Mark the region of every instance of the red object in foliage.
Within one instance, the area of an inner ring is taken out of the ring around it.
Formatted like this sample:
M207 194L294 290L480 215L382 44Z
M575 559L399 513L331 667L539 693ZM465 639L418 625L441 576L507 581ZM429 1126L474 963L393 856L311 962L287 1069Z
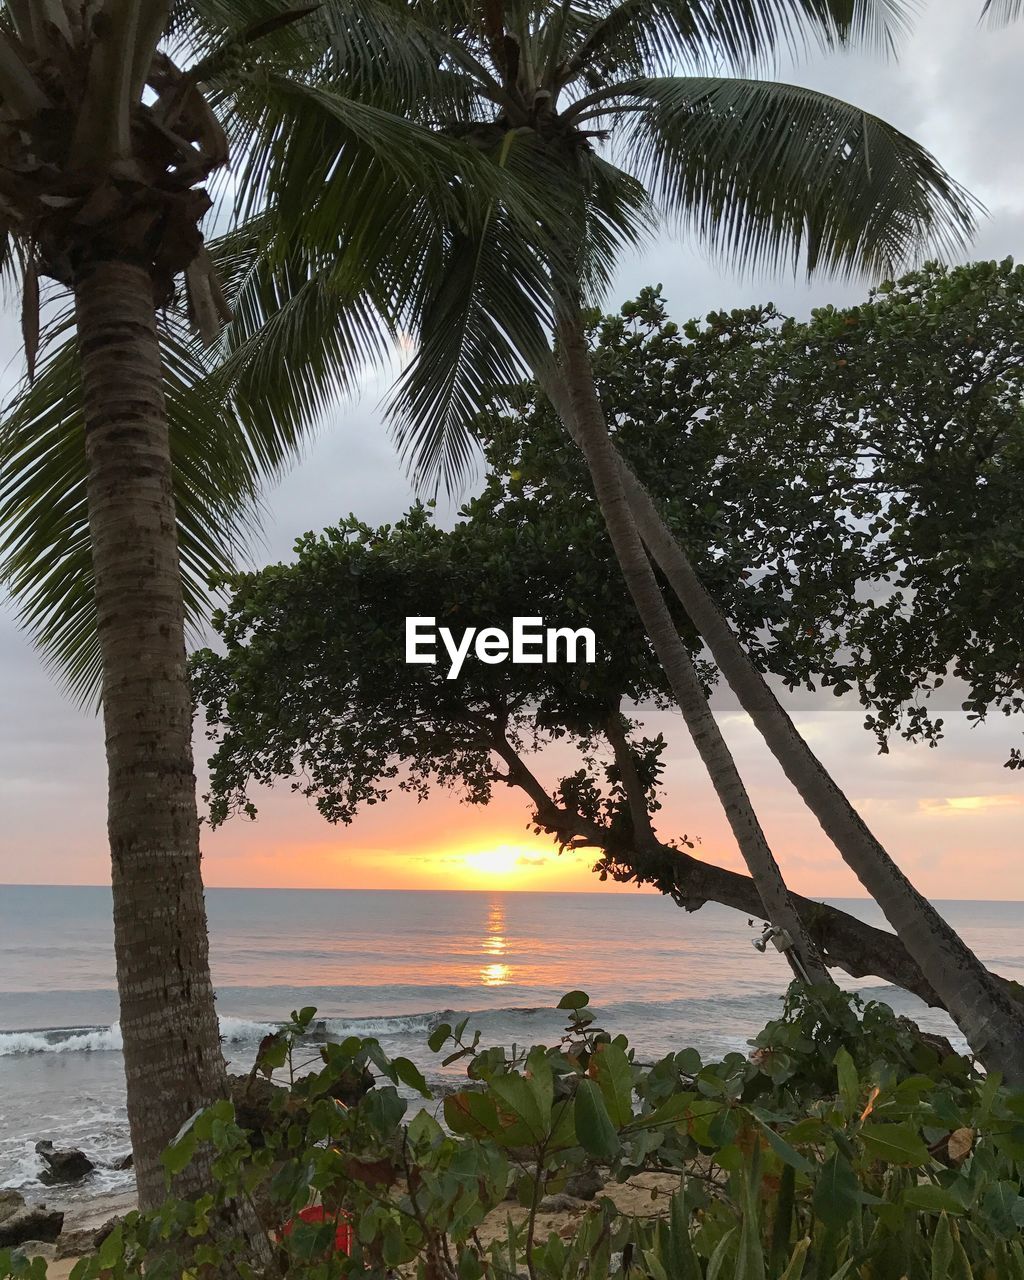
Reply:
M329 1217L321 1204L302 1209L296 1217L284 1225L282 1232L283 1237L290 1235L298 1220L308 1225L318 1225L327 1221L336 1223L334 1250L349 1255L352 1247L352 1229L347 1217L341 1210L333 1217Z

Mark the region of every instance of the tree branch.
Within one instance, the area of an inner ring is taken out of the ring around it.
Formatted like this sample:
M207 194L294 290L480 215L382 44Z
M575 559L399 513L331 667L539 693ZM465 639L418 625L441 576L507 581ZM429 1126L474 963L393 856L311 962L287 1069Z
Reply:
M615 837L604 825L557 805L538 778L502 734L492 733L490 747L505 762L509 774L501 780L524 791L533 803L535 824L555 837L562 849L592 847L603 854L595 868L604 878L653 885L688 911L695 911L709 901L728 906L755 918L764 919L764 909L752 877L707 863L654 837L642 847ZM874 976L913 993L933 1007L945 1007L899 938L835 907L791 893L792 903L828 967L841 969L853 977Z
M637 772L634 752L625 734L621 715L617 709L608 718L605 728L605 735L613 749L616 766L628 804L635 839L638 849L651 849L659 844L651 822L646 791Z

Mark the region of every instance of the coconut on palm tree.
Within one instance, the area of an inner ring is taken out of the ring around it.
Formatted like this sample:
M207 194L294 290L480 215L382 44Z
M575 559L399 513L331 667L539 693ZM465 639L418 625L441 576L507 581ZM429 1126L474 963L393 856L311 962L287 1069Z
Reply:
M618 459L596 390L584 335L584 305L607 278L619 251L668 218L739 263L804 264L811 271L882 274L923 253L959 248L973 232L974 204L924 149L884 121L823 93L752 77L752 68L810 37L831 49L857 39L892 47L901 33L903 6L878 0L732 0L714 5L676 0L527 4L490 0L484 4L416 5L408 22L447 74L448 101L416 103L413 117L438 132L467 139L500 169L518 162L561 201L558 222L548 226L547 288L541 296L518 287L522 252L499 202L475 222L439 226L413 316L419 349L400 384L394 407L401 437L423 476L453 480L470 456L466 426L481 402L525 366L549 392L568 431L584 451L620 566L773 920L787 928L790 916L782 881L661 595L647 549L667 568L656 515ZM847 860L897 930L979 1055L1010 1079L1024 1079L1024 1009L1016 1005L884 851L789 725L786 738L801 764L789 772ZM730 681L741 661L749 682L753 670L741 648L706 637ZM670 581L701 628L698 590L683 581L678 559ZM768 742L783 757L778 718Z

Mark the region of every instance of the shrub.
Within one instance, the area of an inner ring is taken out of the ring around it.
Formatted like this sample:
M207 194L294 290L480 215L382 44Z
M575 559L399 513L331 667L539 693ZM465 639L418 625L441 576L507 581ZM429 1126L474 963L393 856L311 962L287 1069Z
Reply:
M436 1104L419 1069L409 1059L386 1057L375 1039L351 1038L295 1065L315 1010L301 1010L265 1047L256 1068L268 1076L288 1065L289 1086L274 1097L275 1123L256 1141L236 1124L231 1103L217 1103L188 1126L165 1156L170 1180L193 1157L213 1158L220 1198L249 1197L276 1239L281 1269L304 1280L324 1280L354 1274L382 1278L399 1269L427 1280L641 1280L793 1280L982 1278L1024 1280L1024 1102L960 1056L942 1052L884 1006L814 988L792 987L782 1013L752 1041L752 1052L705 1064L692 1048L643 1065L625 1040L599 1027L584 992L571 992L560 1001L569 1023L558 1045L484 1049L466 1024L438 1026L428 1044L448 1064L466 1061L466 1084ZM171 1199L155 1216L131 1215L95 1255L77 1263L72 1280L115 1280L187 1275L255 1272L218 1228L218 1203L211 1198L193 1205ZM595 1164L619 1182L640 1171L668 1172L678 1181L662 1212L631 1218L604 1195L588 1207L568 1237L537 1230L540 1201ZM487 1244L478 1229L511 1195L526 1209ZM371 1069L377 1073L375 1086L349 1108L332 1096ZM44 1277L44 1265L0 1254L0 1276ZM322 1220L279 1234L313 1200L323 1206ZM353 1228L350 1256L332 1250L340 1214ZM400 1086L431 1104L410 1111Z

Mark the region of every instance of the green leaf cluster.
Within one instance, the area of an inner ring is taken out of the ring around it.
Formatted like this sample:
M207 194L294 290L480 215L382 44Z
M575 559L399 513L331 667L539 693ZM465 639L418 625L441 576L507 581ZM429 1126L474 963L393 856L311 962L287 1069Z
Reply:
M214 1163L218 1193L192 1205L172 1199L155 1215L130 1215L97 1254L77 1263L74 1280L126 1280L144 1273L165 1280L224 1265L253 1275L237 1244L218 1231L217 1200L245 1195L272 1229L312 1203L323 1206L326 1220L275 1233L286 1274L318 1280L354 1274L383 1278L398 1266L419 1277L477 1280L525 1271L539 1280L625 1280L636 1268L658 1280L867 1278L925 1280L951 1273L980 1280L1019 1280L1024 1273L1024 1101L953 1054L938 1051L910 1024L877 1006L794 984L781 1015L752 1042L752 1051L705 1064L691 1048L644 1065L624 1037L601 1028L584 992L566 995L566 1031L557 1045L481 1047L479 1033L441 1023L430 1038L434 1053L453 1045L468 1066L461 1088L446 1086L437 1102L411 1062L389 1059L375 1041L356 1037L326 1045L273 1101L274 1121L259 1135L241 1130L227 1101L199 1115L167 1155L169 1173L200 1154ZM546 1196L563 1191L573 1173L600 1167L610 1186L561 1233L541 1228ZM640 1172L662 1173L649 1214L618 1210L612 1185ZM340 1078L369 1066L378 1074L375 1085L352 1107L342 1107L333 1096ZM0 1254L0 1277L44 1280L45 1264ZM353 1229L351 1256L333 1253L334 1221L341 1214ZM311 1026L293 1019L280 1033L299 1052ZM429 1105L409 1113L414 1094L427 1095ZM771 1055L784 1050L790 1061L783 1071ZM502 1224L482 1239L484 1219Z

